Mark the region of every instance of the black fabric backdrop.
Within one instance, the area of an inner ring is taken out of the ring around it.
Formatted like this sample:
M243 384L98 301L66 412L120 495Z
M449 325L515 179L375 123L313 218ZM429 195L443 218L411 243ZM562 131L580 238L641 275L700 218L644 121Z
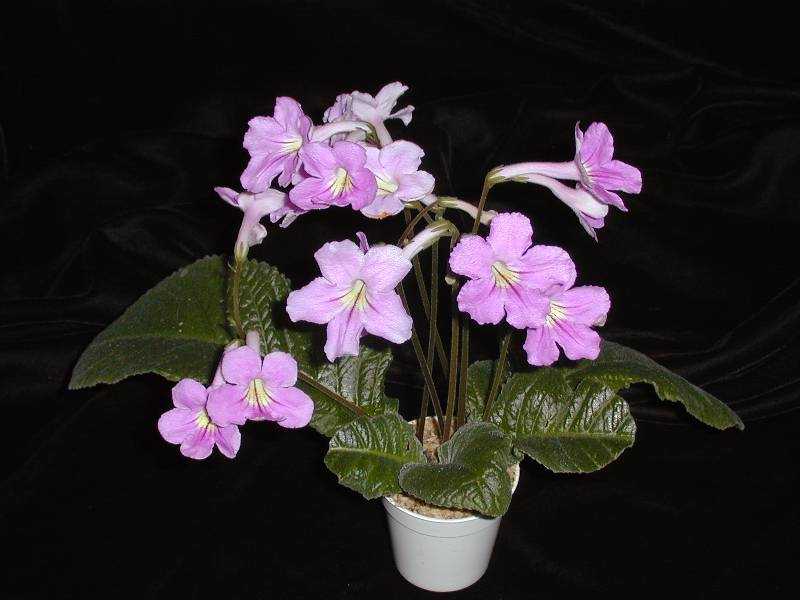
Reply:
M66 392L67 376L84 346L135 299L170 272L204 255L229 251L240 217L213 194L213 185L235 185L247 159L240 140L250 116L271 113L275 95L293 95L317 121L337 93L356 89L373 92L395 79L412 86L405 99L417 107L411 127L392 131L423 146L439 192L475 199L485 170L501 162L570 159L574 121L605 120L615 134L619 158L643 169L644 192L628 200L629 214L613 212L596 245L582 231L569 210L540 190L513 184L494 189L492 207L526 211L534 220L538 241L566 246L577 261L581 282L607 286L613 299L605 336L645 352L725 400L746 420L746 431L711 431L644 389L630 396L639 429L637 444L606 470L587 476L555 476L527 460L487 576L456 598L657 597L796 597L797 484L800 296L796 243L800 217L795 180L800 163L800 87L791 14L765 2L724 3L456 2L229 2L215 6L194 2L58 2L46 0L2 8L0 123L3 273L0 294L2 457L0 508L3 598L413 598L426 596L394 571L381 506L339 486L322 463L327 441L310 430L288 432L269 424L248 424L237 460L189 461L160 439L154 423L169 406L169 383L151 375L81 392ZM382 230L343 209L306 216L286 231L276 231L254 252L302 284L315 273L312 252L328 239L344 239L363 227L373 239L393 239L400 223ZM411 414L421 385L408 348L398 348L387 386ZM475 359L495 352L492 335L476 328Z

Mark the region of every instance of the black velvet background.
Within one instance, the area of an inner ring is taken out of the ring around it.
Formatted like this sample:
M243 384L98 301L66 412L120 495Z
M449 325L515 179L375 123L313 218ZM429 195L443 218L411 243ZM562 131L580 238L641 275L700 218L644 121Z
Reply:
M271 113L275 95L295 96L317 121L337 93L357 89L374 92L393 79L412 86L406 100L417 107L411 127L391 130L423 146L439 192L475 199L485 170L503 162L570 159L574 121L605 120L616 136L618 157L643 169L644 192L628 199L629 214L613 211L597 245L582 232L570 211L543 191L515 184L494 188L492 207L526 211L534 220L538 241L566 246L578 265L581 282L607 286L613 299L605 336L645 352L728 402L746 420L745 432L708 430L644 389L630 397L639 428L637 444L609 468L589 476L555 476L527 460L487 576L457 597L473 598L784 597L796 597L797 485L800 291L797 258L800 92L791 11L766 3L536 2L517 7L507 2L224 2L59 2L44 0L0 8L0 129L2 281L0 288L1 455L0 525L2 598L414 598L428 596L405 582L394 570L381 506L338 486L322 463L326 441L312 431L285 431L269 424L248 424L237 460L189 461L158 437L155 421L169 406L169 383L151 375L81 392L66 392L67 376L84 346L135 299L170 272L207 254L227 252L240 217L213 194L213 185L235 185L247 159L240 142L250 116ZM302 284L316 272L312 253L324 240L351 237L358 228L388 242L400 231L397 221L382 232L346 210L331 210L304 217L286 231L276 231L254 252ZM421 387L408 347L397 350L388 388L411 410ZM491 334L476 332L475 358L495 352Z

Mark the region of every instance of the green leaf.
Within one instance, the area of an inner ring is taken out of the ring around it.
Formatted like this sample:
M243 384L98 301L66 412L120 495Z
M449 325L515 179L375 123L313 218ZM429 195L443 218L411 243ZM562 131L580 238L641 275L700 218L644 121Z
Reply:
M507 436L494 425L486 422L472 422L462 427L438 449L439 464L409 464L403 467L400 473L400 484L405 492L433 505L476 511L491 517L502 516L507 510L511 499L512 484L507 471L508 458L511 446L511 438Z
M189 377L208 382L220 352L230 335L225 325L225 280L227 267L223 258L213 256L204 258L172 274L142 296L117 319L97 336L81 356L74 370L69 385L70 389L86 388L101 383L115 383L129 376L151 372L173 380Z
M584 473L598 470L613 461L634 442L636 428L626 402L603 384L591 380L583 381L575 391L557 368L543 368L534 372L516 374L508 381L494 405L490 421L513 437L515 447L554 472Z
M724 429L734 426L744 430L744 425L736 413L720 400L667 369L646 356L630 348L603 340L600 355L595 361L582 361L574 368L567 371L567 376L572 383L588 378L601 382L614 389L623 389L634 383L644 382L652 385L661 400L680 402L690 414L702 422L718 429Z
M475 362L469 366L467 380L466 405L466 422L481 420L484 409L490 392L494 374L495 366L498 361L486 360ZM504 383L511 374L508 364L502 377Z
M313 375L311 333L291 324L287 316L283 321L279 321L278 316L285 316L285 300L291 290L289 279L275 268L264 262L249 260L244 267L240 282L240 315L244 330L256 330L261 338L261 349L264 354L275 351L290 352L298 363L299 368ZM230 328L234 330L232 303L232 277L229 277L228 310Z
M337 475L341 484L362 494L365 498L370 499L401 492L398 476L402 467L410 463L425 463L422 446L416 438L412 427L397 414L359 417L338 430L331 439L325 461L326 466Z
M384 387L385 374L392 359L390 350L378 351L362 345L359 355L342 357L333 363L326 364L317 369L315 377L317 381L358 406L371 415L396 414L398 410L398 400L385 396ZM332 436L338 429L354 420L357 416L351 411L310 386L301 383L300 386L315 400L315 410L311 425L323 435Z

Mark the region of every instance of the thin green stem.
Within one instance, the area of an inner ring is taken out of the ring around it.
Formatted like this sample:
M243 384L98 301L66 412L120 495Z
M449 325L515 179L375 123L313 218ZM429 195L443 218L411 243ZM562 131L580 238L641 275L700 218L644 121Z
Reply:
M433 368L435 341L438 331L437 323L438 309L439 267L439 243L437 242L431 247L431 275L430 298L431 314L430 312L428 339L426 358L427 369L432 373ZM423 390L419 419L417 421L417 438L423 443L425 420L427 416L429 395L426 386Z
M424 381L433 404L437 419L439 423L440 431L444 431L444 418L440 401L432 376L431 371L428 367L416 329L412 322L412 344L418 363L423 375ZM399 283L396 289L407 312L409 311L407 298L402 283Z
M312 376L302 371L298 371L298 379L309 385L349 410L358 416L368 415L364 410L352 402L347 400L337 393L318 381Z
M233 268L232 303L232 308L233 316L237 337L245 341L246 336L241 318L240 303L240 284L244 261L236 260Z
M437 200L429 205L425 206L412 218L410 212L406 207L404 210L404 214L407 225L405 229L398 240L398 245L401 246L407 238L411 237L414 228L421 219L440 204L441 200Z
M431 308L428 296L428 292L419 258L415 256L412 261L416 281L426 319L431 320ZM437 328L436 327L434 337L437 355L444 374L448 374L449 366L442 340ZM406 208L404 214L406 220L409 224L413 223L410 213ZM401 236L399 244L401 244L407 233ZM415 218L425 213L423 209Z
M461 350L459 372L458 404L457 411L457 418L455 432L464 425L466 416L465 414L466 408L467 379L469 364L469 350L470 322L468 317L464 316L461 323Z
M508 327L507 331L501 343L500 355L496 366L491 388L482 416L482 420L486 421L491 413L492 408L499 391L506 365L509 347L513 331L511 327Z
M477 209L477 213L473 223L471 233L476 234L478 230L488 194L489 191L493 185L489 179L488 173L485 178Z
M446 410L445 427L442 433L442 441L449 439L452 430L453 418L457 396L457 387L459 346L460 316L456 299L458 286L454 284L451 288L451 334L450 357L450 366L448 382L448 394Z

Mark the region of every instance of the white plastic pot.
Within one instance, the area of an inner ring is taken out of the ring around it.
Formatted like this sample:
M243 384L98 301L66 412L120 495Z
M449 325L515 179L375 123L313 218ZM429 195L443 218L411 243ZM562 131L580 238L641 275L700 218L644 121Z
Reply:
M391 499L384 497L382 501L386 512L396 567L403 577L414 585L423 589L436 592L456 591L467 587L478 581L487 570L500 524L501 518L489 518L473 516L456 519L443 519L424 516L396 505ZM519 478L519 466L517 468L512 490L516 489Z

